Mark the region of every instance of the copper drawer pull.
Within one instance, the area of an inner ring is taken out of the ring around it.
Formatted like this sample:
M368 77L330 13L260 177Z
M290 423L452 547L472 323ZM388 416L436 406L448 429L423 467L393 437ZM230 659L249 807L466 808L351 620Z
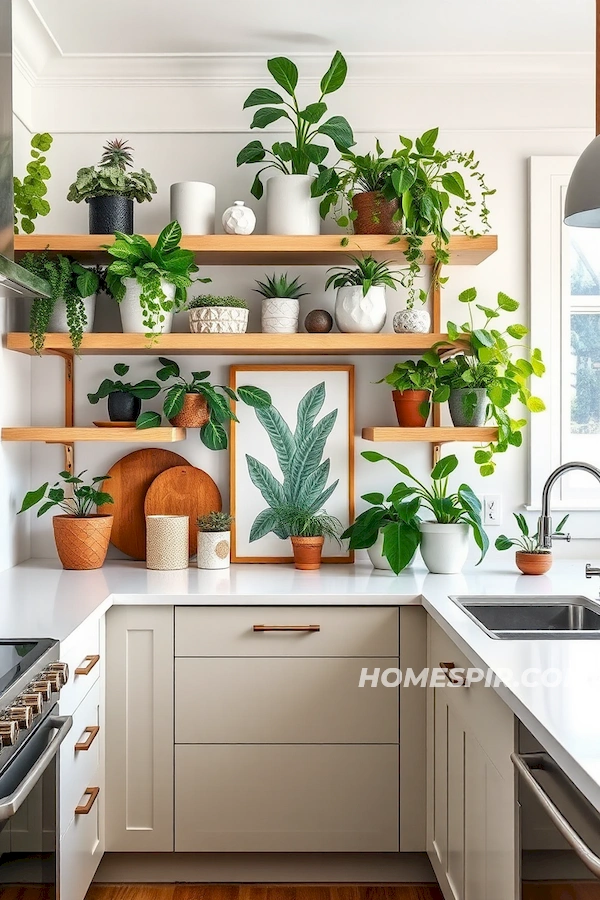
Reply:
M99 726L88 726L84 729L84 733L87 733L89 735L86 741L76 743L74 747L75 751L85 751L89 750L96 737L100 730Z
M81 666L75 669L75 675L88 675L94 667L100 660L100 655L87 655L84 660L88 663L86 666Z
M84 796L89 795L89 799L85 805L77 806L74 811L75 815L85 815L89 814L97 798L100 791L100 787L88 787L84 792Z
M439 667L444 673L445 676L449 683L454 686L463 686L468 687L467 681L464 676L452 674L455 667L455 662L440 662Z
M266 625L258 624L253 626L253 632L265 632L270 631L283 632L287 631L298 632L320 632L320 625Z

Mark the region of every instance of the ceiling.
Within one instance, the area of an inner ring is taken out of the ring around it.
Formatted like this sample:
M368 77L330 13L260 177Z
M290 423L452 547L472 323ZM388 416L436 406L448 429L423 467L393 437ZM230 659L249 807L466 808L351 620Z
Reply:
M347 53L545 53L593 51L595 0L428 0L423 5L410 0L379 0L371 7L362 0L303 0L298 4L282 0L170 0L101 0L29 0L63 55L141 55L283 53L328 53L338 48Z

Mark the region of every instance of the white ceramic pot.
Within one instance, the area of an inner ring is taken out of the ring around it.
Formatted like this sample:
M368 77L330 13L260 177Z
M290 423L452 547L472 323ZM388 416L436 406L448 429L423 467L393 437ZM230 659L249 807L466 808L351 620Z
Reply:
M58 300L55 304L48 326L48 333L69 333L69 329L66 312L66 306L64 300ZM83 333L88 333L93 330L97 293L82 299L85 311L87 322L83 329Z
M266 186L267 212L267 233L275 235L320 235L319 198L311 198L311 186L314 180L313 176L305 175L282 175L272 175L268 180Z
M197 564L198 568L207 569L220 569L229 567L230 563L230 532L205 532L199 531L197 538Z
M385 286L379 285L370 288L365 296L361 285L352 285L338 288L337 290L334 314L337 326L341 332L350 333L377 333L381 331L385 323L387 314Z
M299 301L296 299L280 298L264 298L262 302L261 325L263 333L281 334L294 333L298 332L299 306Z
M125 287L125 296L119 304L123 333L170 333L172 328L173 312L163 311L164 320L151 329L144 325L144 317L140 303L141 286L135 278L127 278L123 280ZM173 300L175 295L175 286L171 283L161 279L161 288L167 300Z
M394 315L393 324L394 331L397 333L429 333L431 324L431 318L428 311L421 309L406 309L398 312Z
M189 525L189 517L174 515L150 515L145 517L146 525L146 565L147 569L170 570L183 569L188 567L189 559L189 545L188 541Z
M214 234L215 228L216 190L214 185L196 181L189 181L172 184L170 190L170 208L171 220L177 220L181 226L183 234L190 235Z
M380 532L375 543L369 548L366 549L370 560L374 568L387 571L393 571L387 559L383 555L383 548L384 536L382 532ZM415 554L408 565L410 566L414 562Z
M222 219L222 224L225 232L229 234L245 235L249 235L254 231L256 224L256 217L252 209L246 206L244 201L236 200L233 205L227 208L223 214Z
M421 522L420 529L422 535L420 549L424 562L431 573L440 574L455 574L461 571L466 561L468 552L469 527L466 523L448 524L441 524L434 522Z
M190 332L194 333L225 334L243 333L247 330L249 310L245 308L217 306L206 307L189 309Z

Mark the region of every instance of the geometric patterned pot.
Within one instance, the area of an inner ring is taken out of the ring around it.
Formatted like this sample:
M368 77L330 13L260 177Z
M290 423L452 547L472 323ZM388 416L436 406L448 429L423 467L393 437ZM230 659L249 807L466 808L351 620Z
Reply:
M248 323L249 310L237 307L211 306L212 307L194 308L189 310L190 331L194 333L207 334L233 334L246 332Z
M66 515L55 515L52 520L57 551L63 568L71 570L83 570L100 568L103 564L106 556L113 523L113 515L91 515L85 518Z
M395 333L429 333L431 323L430 314L425 310L405 309L395 313L393 321L393 325Z
M275 298L264 298L262 302L262 332L279 334L294 333L298 332L299 303L298 299L273 297Z

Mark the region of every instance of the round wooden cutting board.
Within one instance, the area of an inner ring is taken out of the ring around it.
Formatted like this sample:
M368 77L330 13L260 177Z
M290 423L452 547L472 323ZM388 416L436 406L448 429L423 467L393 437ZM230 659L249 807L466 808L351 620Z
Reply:
M196 518L205 515L212 511L222 511L222 500L220 492L215 482L206 472L191 465L177 465L158 475L147 490L144 507L146 515L187 515L189 519L189 556L194 555L197 549L196 542Z
M147 490L158 475L173 466L187 466L187 460L172 451L154 448L145 448L133 452L122 458L107 471L111 481L104 482L103 489L113 497L114 503L99 508L97 512L113 514L114 520L111 536L111 543L125 554L139 560L146 559L146 536L144 502Z

